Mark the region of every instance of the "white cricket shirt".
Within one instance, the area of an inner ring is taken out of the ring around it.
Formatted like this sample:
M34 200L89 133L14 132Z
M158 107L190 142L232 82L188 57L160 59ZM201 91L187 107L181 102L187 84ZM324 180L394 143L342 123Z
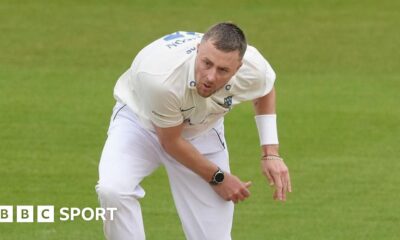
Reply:
M194 70L194 66L197 49L196 48L202 37L201 33L179 31L156 40L141 50L135 58L130 68L119 78L114 89L114 96L116 100L127 105L136 115L145 128L154 131L154 125L163 128L177 126L185 121L185 125L182 135L187 139L191 139L211 129L218 121L222 121L224 115L230 111L234 105L263 96L272 90L275 79L275 73L264 57L253 46L248 46L243 59L243 64L238 71L225 86L208 98L204 98L197 94Z

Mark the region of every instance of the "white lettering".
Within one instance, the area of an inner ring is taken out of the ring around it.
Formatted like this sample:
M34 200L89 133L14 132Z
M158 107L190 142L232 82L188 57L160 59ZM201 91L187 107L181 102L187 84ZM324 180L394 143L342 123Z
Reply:
M70 216L71 216L70 220L73 221L74 221L75 217L79 216L81 212L79 208L77 208L73 207L72 209L71 207L71 212Z
M0 223L8 223L13 222L13 206L0 206Z
M49 223L54 222L54 206L53 206L47 205L49 206L37 206L37 222L42 223Z
M99 220L100 218L104 221L106 220L105 216L106 212L104 208L96 208L96 220Z
M108 220L112 220L110 221L114 220L114 211L117 211L117 208L107 208L108 211L110 211L110 219Z
M61 215L60 219L61 221L65 221L69 220L69 208L63 207L65 208L61 208L60 211L60 215Z
M84 208L82 211L81 217L82 215L83 220L88 221L92 220L94 217L94 213L93 209L89 208ZM88 216L90 217L86 216L86 214L88 211L90 215Z

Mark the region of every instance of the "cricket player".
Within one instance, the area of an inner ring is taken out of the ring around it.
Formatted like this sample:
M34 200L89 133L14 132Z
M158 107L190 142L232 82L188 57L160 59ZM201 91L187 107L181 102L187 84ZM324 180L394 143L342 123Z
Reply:
M99 165L99 180L96 188L102 208L117 207L113 220L108 219L104 220L104 233L108 240L134 240L146 239L139 200L144 197L145 191L140 185L141 181L163 164L167 172L173 197L186 238L192 240L230 240L234 208L234 204L244 200L250 196L249 188L252 182L243 181L238 177L230 172L227 146L224 135L223 117L238 103L250 100L254 101L255 117L262 152L261 167L270 184L274 186L274 199L285 201L287 192L292 192L288 169L278 152L278 137L276 123L274 82L275 73L264 57L253 47L248 45L241 29L233 23L220 23L211 27L204 35L199 33L180 31L165 36L151 43L138 53L131 66L117 81L114 91L114 96L117 102L113 111L106 141Z

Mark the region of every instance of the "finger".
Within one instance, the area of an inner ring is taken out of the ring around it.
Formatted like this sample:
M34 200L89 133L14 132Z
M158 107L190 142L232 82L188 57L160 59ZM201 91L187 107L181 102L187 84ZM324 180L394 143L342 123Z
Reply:
M275 190L273 194L273 199L276 200L277 200L277 191Z
M245 183L245 187L247 188L251 187L252 183L253 182L249 181Z
M238 192L233 193L229 198L230 198L230 200L234 202L235 203L236 203L240 200L240 196L241 194L239 189Z
M264 170L264 175L266 176L270 186L273 186L274 185L274 181L272 176L267 169L265 172Z
M241 190L242 195L246 198L250 196L251 192L250 194L250 191L247 189L251 187L252 183L253 182L249 181L244 184L245 188Z
M288 184L287 182L288 187L288 191L291 192L292 192L292 189L290 176L289 171L287 176L288 178Z
M282 201L286 201L286 195L287 187L287 183L284 177L281 175L282 186L281 199Z
M292 191L291 186L291 182L289 172L287 168L286 169L283 173L282 180L284 185L282 186L284 187L283 192L284 198L286 201L287 192L291 192Z
M288 186L287 185L288 183L287 178L287 174L281 175L282 177L281 176L282 184L282 200L285 201L286 201L286 194L288 190Z
M241 201L245 200L246 197L243 195L242 195L240 191L238 192L235 194L234 194L232 198L234 203L239 203Z
M283 185L282 192L282 196L281 200L284 201L286 201L286 189L285 185Z
M277 192L277 196L278 200L282 200L283 198L282 199L283 186L281 178L279 174L275 174L274 176L275 184L275 188Z
M250 195L250 191L246 188L242 188L240 192L243 197L243 199L249 197Z
M238 201L242 201L246 199L250 194L249 192L245 192L248 190L244 189L239 189L237 193L235 193L233 198L237 200Z

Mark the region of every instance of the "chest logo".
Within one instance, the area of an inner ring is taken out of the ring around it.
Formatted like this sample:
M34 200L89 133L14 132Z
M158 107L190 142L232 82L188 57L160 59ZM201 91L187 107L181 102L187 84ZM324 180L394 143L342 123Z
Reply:
M229 96L225 98L224 99L224 104L222 106L226 108L230 108L232 104L232 97L234 96Z

